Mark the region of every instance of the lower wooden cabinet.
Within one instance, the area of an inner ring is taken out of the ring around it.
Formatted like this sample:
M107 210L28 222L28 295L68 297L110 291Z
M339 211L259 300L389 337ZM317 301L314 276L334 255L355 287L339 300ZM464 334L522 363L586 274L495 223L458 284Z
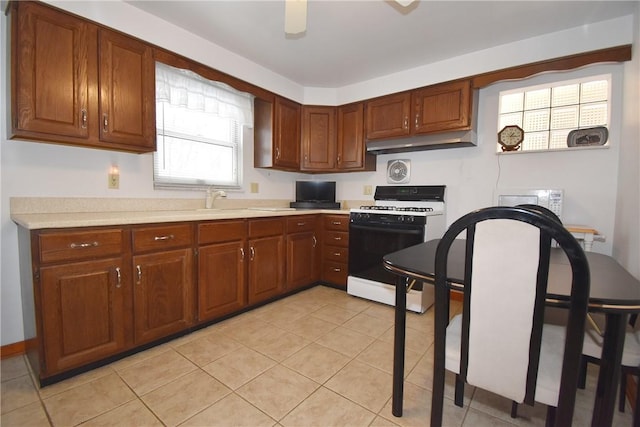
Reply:
M348 269L349 215L323 215L323 222L322 264L322 272L321 277L323 281L333 284L341 286L346 288Z
M248 224L249 228L248 296L248 303L252 304L263 301L281 294L284 290L285 253L284 248L284 219L272 219L251 220Z
M40 338L42 342L41 369L48 374L52 374L75 368L116 353L124 349L126 345L125 328L131 317L125 313L125 302L131 289L126 272L126 261L122 257L44 267L40 269L40 294L35 296L40 302L42 331Z
M134 298L135 343L139 344L152 341L186 329L192 324L192 305L191 301L192 291L192 248L133 256L134 272Z
M245 221L217 221L198 224L198 231L198 311L198 322L207 321L238 311L245 307L247 303L246 278L246 226Z
M335 284L342 284L342 267L346 275L346 245L348 238L347 215L316 215L311 214L264 218L123 226L41 230L19 229L25 339L28 357L41 384L57 381L72 371L191 329L195 325L210 322L316 282L321 278Z

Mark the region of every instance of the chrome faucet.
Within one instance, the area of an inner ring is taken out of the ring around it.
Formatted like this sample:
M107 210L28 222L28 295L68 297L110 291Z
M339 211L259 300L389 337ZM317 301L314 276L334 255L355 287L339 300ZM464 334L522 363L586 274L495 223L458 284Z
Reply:
M215 199L220 197L221 198L226 198L226 192L223 190L214 190L211 186L207 191L206 195L205 206L206 209L212 209Z

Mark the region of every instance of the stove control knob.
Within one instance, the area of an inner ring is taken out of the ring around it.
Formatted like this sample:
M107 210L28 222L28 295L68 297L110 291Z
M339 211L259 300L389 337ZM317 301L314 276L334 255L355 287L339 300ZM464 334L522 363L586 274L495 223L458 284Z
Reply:
M412 216L408 216L407 218L407 222L413 223L414 221L414 217Z

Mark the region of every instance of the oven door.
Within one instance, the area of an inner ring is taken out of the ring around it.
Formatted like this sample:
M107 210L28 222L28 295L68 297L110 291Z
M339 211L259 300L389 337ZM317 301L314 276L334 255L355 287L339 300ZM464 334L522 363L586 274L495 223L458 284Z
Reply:
M424 242L425 225L383 224L364 224L351 222L349 229L349 275L377 282L395 285L397 276L384 269L382 262L385 255Z

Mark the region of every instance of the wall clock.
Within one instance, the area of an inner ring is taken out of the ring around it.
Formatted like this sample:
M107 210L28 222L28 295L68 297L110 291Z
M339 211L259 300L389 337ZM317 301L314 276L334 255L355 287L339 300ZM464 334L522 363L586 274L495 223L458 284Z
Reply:
M523 129L516 125L508 125L498 132L498 141L502 147L502 151L517 151L524 138L524 133Z

